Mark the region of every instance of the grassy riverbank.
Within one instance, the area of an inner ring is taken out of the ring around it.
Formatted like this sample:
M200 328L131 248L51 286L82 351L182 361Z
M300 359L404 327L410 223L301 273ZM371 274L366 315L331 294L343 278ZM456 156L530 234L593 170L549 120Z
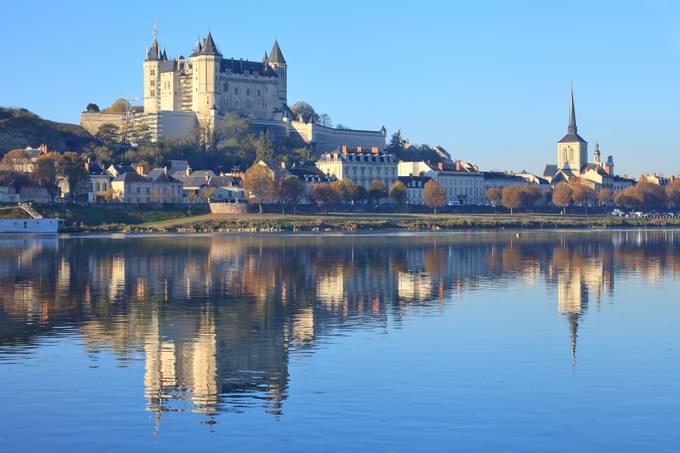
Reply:
M526 214L455 214L353 213L307 214L302 215L262 214L222 215L206 214L204 208L165 207L161 209L147 208L127 208L73 207L55 205L36 207L45 217L57 217L64 220L64 231L71 232L189 232L236 231L259 232L331 231L434 231L509 228L507 229L606 228L680 227L680 218L647 219L622 218L598 214L588 215ZM0 210L0 218L26 217L25 213L15 206L2 206Z
M569 216L538 214L495 215L491 214L443 214L439 215L421 214L331 214L321 215L283 215L277 214L215 215L209 214L191 217L151 222L128 228L128 231L178 231L182 232L225 231L258 231L262 232L291 231L373 231L378 230L423 231L516 228L552 229L557 228L607 228L680 226L680 219L628 219L602 215L582 216Z

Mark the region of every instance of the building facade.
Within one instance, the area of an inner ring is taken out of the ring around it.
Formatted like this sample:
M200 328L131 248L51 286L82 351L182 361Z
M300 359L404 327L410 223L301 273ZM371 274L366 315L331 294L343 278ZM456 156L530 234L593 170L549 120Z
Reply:
M328 177L334 177L339 180L347 178L351 180L357 185L368 189L375 180L384 184L387 189L398 179L398 164L393 155L383 152L377 147L366 149L360 146L352 149L343 144L339 149L329 152L323 153L315 165Z

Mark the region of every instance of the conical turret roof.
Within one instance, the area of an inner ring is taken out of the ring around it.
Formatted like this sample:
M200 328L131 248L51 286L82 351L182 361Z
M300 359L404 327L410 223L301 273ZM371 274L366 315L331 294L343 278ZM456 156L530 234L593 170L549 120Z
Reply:
M278 42L276 39L271 50L268 61L271 63L286 64L286 61L283 55Z

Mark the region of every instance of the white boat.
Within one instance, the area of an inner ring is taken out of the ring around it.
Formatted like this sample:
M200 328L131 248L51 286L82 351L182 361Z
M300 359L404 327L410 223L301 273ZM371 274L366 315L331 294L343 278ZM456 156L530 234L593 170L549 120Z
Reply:
M30 218L0 219L0 233L57 233L60 225L60 219L52 218L45 218L37 212L28 204L20 202L19 207L32 217Z
M0 233L57 233L59 228L59 219L47 218L43 218L41 219L0 219Z

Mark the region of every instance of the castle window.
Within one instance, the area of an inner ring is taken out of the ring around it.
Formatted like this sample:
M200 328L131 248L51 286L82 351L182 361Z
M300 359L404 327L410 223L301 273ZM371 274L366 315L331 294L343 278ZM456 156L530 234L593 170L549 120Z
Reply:
M257 92L257 97L261 97L261 90L258 89Z
M150 83L151 86L155 86L155 80L151 80Z
M246 95L249 96L251 96L251 90L248 88L246 91Z
M223 90L224 92L228 92L229 91L229 87L228 83L225 82L223 85Z
M150 96L153 97L155 97L155 90L151 90L150 92Z
M150 72L150 76L153 76L151 77L155 76L155 71L153 68Z

